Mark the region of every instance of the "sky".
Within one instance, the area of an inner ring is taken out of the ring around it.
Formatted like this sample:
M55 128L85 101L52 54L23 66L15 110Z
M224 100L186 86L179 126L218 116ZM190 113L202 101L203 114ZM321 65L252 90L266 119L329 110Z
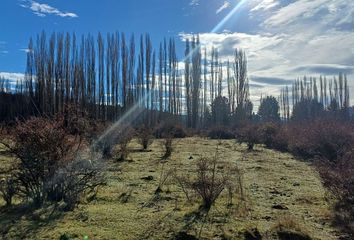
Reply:
M277 95L281 87L304 75L317 77L321 75L331 77L341 72L347 74L352 93L354 90L354 0L128 0L74 0L1 0L0 29L0 75L12 80L23 77L26 63L26 49L30 37L34 37L43 30L47 32L74 32L78 35L91 33L92 34L120 31L129 34L149 33L156 47L164 37L176 37L180 60L182 59L184 40L192 34L199 34L202 45L209 47L213 45L219 48L221 59L231 59L236 48L245 49L248 59L248 73L251 85L251 94L255 102L261 95Z

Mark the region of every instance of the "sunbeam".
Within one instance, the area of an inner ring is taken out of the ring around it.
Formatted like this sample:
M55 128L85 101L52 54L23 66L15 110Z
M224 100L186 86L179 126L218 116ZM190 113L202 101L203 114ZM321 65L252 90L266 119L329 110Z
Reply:
M235 7L217 24L212 30L211 33L215 33L221 30L222 28L238 11L247 1L248 0L241 0L241 1L237 3Z
M122 124L124 123L128 123L138 117L142 111L142 109L138 107L140 106L147 101L151 95L151 92L150 92L144 96L139 102L134 105L117 121L102 134L98 140L94 145L95 147L96 143L98 143L106 138L113 131L120 131L119 127L124 125ZM248 0L241 0L241 1L237 3L235 7L211 30L211 33L215 33L219 31L239 10L247 1ZM191 57L194 52L195 51L200 48L197 47L181 60L184 62L187 58Z

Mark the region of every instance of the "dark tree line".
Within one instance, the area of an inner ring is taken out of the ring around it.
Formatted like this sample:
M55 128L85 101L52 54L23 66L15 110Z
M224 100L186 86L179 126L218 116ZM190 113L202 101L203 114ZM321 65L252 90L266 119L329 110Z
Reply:
M328 115L334 115L341 118L349 118L349 103L350 105L349 87L346 75L339 74L338 78L329 79L321 76L318 80L312 77L308 78L299 79L294 82L291 88L287 87L283 88L279 98L281 114L284 120L303 120L310 119L322 116L325 112Z
M78 38L75 34L63 33L53 33L49 36L44 32L38 34L35 40L29 39L25 77L13 90L6 80L0 80L0 89L3 100L0 105L1 120L11 120L17 117L24 118L31 116L52 116L58 113L65 113L67 105L74 106L79 110L85 110L92 118L107 121L117 120L120 116L133 107L142 112L139 122L152 125L170 118L183 122L187 127L200 128L205 126L212 121L210 108L215 99L222 97L227 97L229 117L238 115L240 119L244 118L250 107L246 55L242 50L236 50L232 61L223 62L219 57L218 49L213 48L209 51L202 49L198 35L186 40L185 52L182 66L177 55L175 40L172 38L163 40L159 45L159 50L154 49L149 34L142 34L137 41L133 33L129 38L123 33L108 33L105 37L99 32L96 38L91 35L84 35ZM11 99L18 104L8 104Z

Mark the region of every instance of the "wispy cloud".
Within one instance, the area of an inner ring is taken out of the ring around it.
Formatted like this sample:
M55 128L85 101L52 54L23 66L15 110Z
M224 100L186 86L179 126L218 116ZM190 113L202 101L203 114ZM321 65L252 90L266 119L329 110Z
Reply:
M263 11L271 9L279 5L280 4L278 0L262 0L254 6L250 11L252 12L256 11L263 10Z
M34 14L40 17L44 17L48 15L55 15L61 17L75 18L79 16L75 13L71 12L65 12L58 9L49 5L44 3L40 3L32 0L21 0L21 2L20 6L31 10Z
M334 76L341 72L348 74L350 87L354 91L354 83L351 77L354 75L354 49L353 45L354 33L354 1L342 0L299 0L290 2L279 0L258 0L257 3L249 4L249 15L258 18L260 22L256 31L227 33L200 33L200 40L203 47L210 48L212 45L219 49L220 60L232 59L235 48L241 48L246 50L249 64L249 74L251 83L258 84L262 83L266 86L251 93L256 94L262 91L278 94L281 86L305 75L311 75L317 78L321 75ZM182 40L191 36L187 34L180 34Z
M264 21L264 26L269 28L286 27L290 26L293 28L298 27L302 27L306 24L310 26L322 27L322 31L334 28L338 30L354 30L354 1L340 0L332 1L334 0L298 0L274 11L269 18Z
M27 53L31 52L31 50L27 48L20 48L22 49L18 49L21 51Z
M290 85L288 84L292 82L291 81L284 79L272 77L267 77L255 76L251 75L250 78L251 78L253 82L264 84L271 85ZM263 86L265 85L260 85Z
M230 8L231 4L229 1L226 1L222 4L224 5L222 5L216 10L216 14L218 14L227 9Z
M10 84L10 85L14 85L18 81L24 80L24 74L22 73L6 72L0 72L0 78L3 78L7 80Z
M336 75L340 72L346 74L353 74L354 72L354 68L353 66L349 66L336 64L307 64L307 65L300 66L302 65L296 67L294 70L295 71L299 71L313 73L322 73L326 75Z
M188 4L191 6L199 6L200 4L199 0L190 0L192 1Z
M17 83L22 83L20 82L24 80L24 75L23 73L5 72L0 72L0 78L1 78L5 79L5 83L6 85L9 84L9 89L10 91L14 91Z

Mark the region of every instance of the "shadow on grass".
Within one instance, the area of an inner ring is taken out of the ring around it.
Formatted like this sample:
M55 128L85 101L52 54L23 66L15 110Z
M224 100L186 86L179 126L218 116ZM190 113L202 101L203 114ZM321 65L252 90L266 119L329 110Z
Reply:
M354 239L354 200L342 199L344 200L339 200L335 203L333 211L334 213L333 225L345 234L341 239L342 240L347 240Z
M42 228L55 224L57 220L61 218L65 213L59 209L57 205L50 205L37 209L29 205L22 204L9 207L4 206L0 207L0 239L25 239L31 236L35 236L38 231Z

